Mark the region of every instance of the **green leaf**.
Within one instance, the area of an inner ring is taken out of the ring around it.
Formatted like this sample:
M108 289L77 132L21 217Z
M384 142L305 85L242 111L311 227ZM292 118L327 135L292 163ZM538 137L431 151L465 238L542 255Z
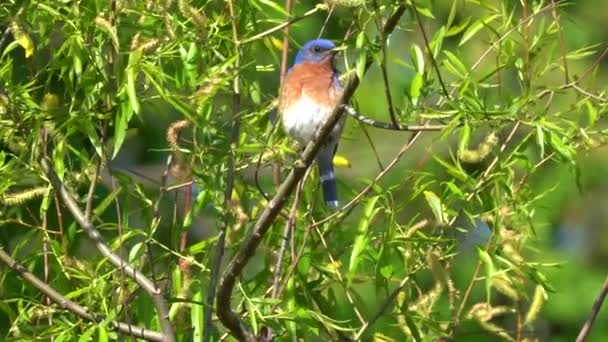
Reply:
M120 150L121 147L124 142L128 128L128 124L132 117L134 113L133 109L129 102L123 102L121 105L114 123L115 130L114 131L114 143L113 150L112 159L114 159Z
M410 85L410 94L412 101L413 104L416 105L421 94L421 90L424 82L423 81L423 76L420 74L415 74Z
M587 125L590 126L594 126L597 120L598 115L597 110L593 105L590 100L586 101L585 102L585 106L587 110L588 117L588 121Z
M89 325L89 327L85 331L80 337L78 341L81 342L88 342L93 340L92 335L93 337L93 335L97 329L95 325Z
M552 132L549 136L550 136L550 143L551 145L558 154L566 160L566 161L573 162L574 153L571 147L566 145L560 138L557 134Z
M367 59L366 58L366 53L362 51L359 55L356 65L356 74L359 79L362 80L365 73L366 63Z
M544 157L545 153L545 142L543 129L540 125L536 125L536 141L538 146L539 146L540 152L540 156L541 160Z
M449 51L443 51L447 58L444 63L450 70L454 75L458 76L463 79L465 79L469 73L469 72L465 66L458 57Z
M201 341L203 337L204 331L204 305L192 305L190 310L191 312L191 323L194 331L193 336L193 340L197 341ZM205 300L201 292L202 291L198 291L193 295L192 300L195 302L204 302Z
M372 219L380 209L375 207L377 202L380 197L378 196L374 196L368 200L364 210L364 213L359 222L357 234L355 238L350 258L348 274L348 283L350 284L352 278L356 272L357 268L361 261L361 255L368 246L368 229Z
M491 297L492 279L495 273L495 268L492 260L490 256L487 251L480 247L476 246L477 253L480 260L484 265L485 273L486 295L486 299L489 303Z
M495 14L487 17L483 19L475 21L465 32L463 35L459 44L459 46L461 46L467 42L469 40L474 37L477 32L482 28L492 21L499 17L501 15Z
M133 112L139 113L140 109L139 102L137 96L135 83L136 77L136 71L132 68L127 68L127 92L128 96Z
M433 19L435 19L435 18L431 10L427 8L423 8L417 7L416 6L417 12L426 17Z
M461 153L466 150L467 150L470 142L471 128L469 124L465 123L462 128L460 134L460 138L459 143L458 152Z
M439 224L446 224L445 217L443 207L441 200L434 192L430 191L424 191L424 196L427 203L431 209L433 214L435 218Z
M467 17L467 18L461 21L458 25L452 26L448 29L446 33L446 37L449 37L454 36L459 34L469 25L471 18L472 17Z
M105 342L109 341L108 335L106 330L104 326L103 325L99 325L98 328L98 342Z
M421 49L418 45L414 44L410 49L409 51L411 59L417 73L421 75L425 74L424 73L425 67L425 62L424 55Z

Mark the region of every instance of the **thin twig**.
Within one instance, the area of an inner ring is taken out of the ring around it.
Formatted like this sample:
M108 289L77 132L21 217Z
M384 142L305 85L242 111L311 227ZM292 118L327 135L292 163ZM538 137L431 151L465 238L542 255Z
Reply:
M580 331L577 337L576 342L583 342L589 333L592 327L596 317L599 312L604 301L608 293L608 276L604 283L600 292L594 302L592 309L588 318L583 326Z
M402 280L399 284L390 294L380 307L378 311L362 326L354 337L353 341L358 341L370 326L374 324L383 314L390 304L394 301L397 296L403 289L411 277L411 275L416 273L422 266L419 266L411 272L405 277Z
M377 14L375 18L376 25L380 35L380 41L381 57L380 68L384 84L384 88L389 114L390 119L392 123L394 129L399 129L399 124L395 113L390 87L387 68L387 41L388 37L383 30L380 20L380 11L379 6L377 0L373 0L373 4Z
M525 61L526 77L524 81L524 92L526 92L531 88L532 80L531 55L530 47L530 43L529 24L525 24L523 27L523 37L524 47ZM525 22L529 16L528 9L528 0L521 0L522 8L522 17Z
M365 125L360 125L361 129L362 130L371 149L378 165L379 169L379 171L383 171L384 167L382 163L381 158L376 148L376 146L374 142L369 133L365 127Z
M119 300L123 306L125 318L127 323L131 323L129 312L129 307L125 293L128 291L127 288L125 270L124 265L125 259L123 246L124 238L124 232L122 212L118 195L114 199L116 214L116 222L118 230L119 246L119 257L121 263L119 267L120 277L120 291L118 291ZM112 172L112 168L110 164L109 168L111 177L110 176L110 181L112 193L116 191L116 180ZM91 219L86 217L86 207L85 209L85 219L89 220ZM89 190L93 189L95 187L91 187Z
M101 157L97 156L95 158L97 159L96 164L92 178L87 195L86 199L85 212L85 219L91 220L93 210L94 200L94 195L96 187L97 181L101 167Z
M339 284L341 285L343 290L346 295L348 301L352 306L355 313L361 324L365 324L366 322L363 316L355 303L351 293L340 272L336 270L335 275L337 276ZM323 246L324 246L330 261L332 265L336 265L337 263L331 252L331 250L326 242L326 241L318 227L319 226L315 226L314 228Z
M451 335L454 335L456 330L459 326L462 313L474 286L477 281L477 276L481 269L482 260L478 260L475 270L467 288L462 298L451 328ZM466 202L471 201L476 194L480 191L488 176L495 166L498 164L499 156L497 155L479 178L479 179L473 191L466 197ZM518 121L511 130L508 136L502 144L499 150L500 153L503 153L509 143L515 135L521 123ZM489 250L493 242L492 236L485 245L485 251ZM448 224L448 226L453 226L459 215L455 215Z
M86 320L98 323L104 320L103 316L96 314L90 313L88 309L65 297L58 292L48 284L37 277L33 274L25 267L19 263L14 259L0 246L0 261L4 263L26 281L62 308L69 311ZM167 337L161 333L136 326L116 321L111 321L114 328L122 333L144 339L150 341L168 341Z
M261 33L251 37L247 38L240 42L242 45L247 44L271 34L282 29L287 26L289 26L294 23L299 21L316 13L324 7L319 5L314 8L308 11L302 15L295 17L289 21L283 23ZM236 42L239 40L235 41Z
M61 197L65 205L74 217L74 218L87 234L90 239L94 242L96 247L99 251L114 267L119 268L123 267L126 275L133 279L137 284L141 286L144 290L151 298L156 308L158 314L158 318L166 341L171 342L175 341L174 331L168 316L167 304L160 291L149 278L126 262L109 247L100 233L90 220L86 219L83 212L78 205L72 194L67 189L65 185L53 169L48 158L41 158L40 163L41 167L49 179L55 190Z
M387 175L390 170L396 165L419 137L422 132L418 131L412 135L410 139L403 145L401 149L393 159L386 167L383 171L379 173L369 185L362 190L350 201L336 212L321 220L313 224L313 228L327 222L339 216L342 218L346 217L359 202L361 198L367 195L382 178Z
M557 6L555 0L551 0L552 11L552 15L555 21L557 27L557 31L562 57L564 68L565 84L569 83L569 74L567 61L566 54L566 50L563 36L562 27L560 23L560 19L557 10Z
M358 112L351 106L347 104L344 104L343 107L346 113L360 122L365 124L376 128L389 130L400 131L409 131L413 132L420 131L438 131L444 129L447 125L402 125L397 122L397 126L388 123L375 120L371 118L367 117L362 114Z
M293 201L288 220L286 220L285 227L281 244L277 259L275 266L273 283L272 287L271 298L278 298L280 280L281 276L281 272L284 255L288 244L292 237L292 233L295 222L297 212L297 208L299 201L302 188L304 182L302 181L307 177L304 177L299 183L294 196L294 201Z
M228 172L224 197L224 214L223 220L215 250L205 308L204 309L204 332L203 341L208 342L211 338L211 322L221 264L225 250L225 240L228 227L231 220L231 204L233 188L236 175L235 164L235 152L238 143L240 122L237 117L240 112L241 103L240 86L240 80L238 74L233 81L233 112L231 126L231 132L229 148L228 165ZM233 39L235 43L236 57L236 68L240 68L241 46L238 41L238 35L237 20L234 3L230 0L228 4L232 23Z
M418 11L414 0L411 1L413 8L417 21L419 27L425 43L425 46L429 55L429 57L437 75L438 80L441 86L443 92L447 100L449 101L450 95L445 85L435 58L425 31L422 22L422 20Z

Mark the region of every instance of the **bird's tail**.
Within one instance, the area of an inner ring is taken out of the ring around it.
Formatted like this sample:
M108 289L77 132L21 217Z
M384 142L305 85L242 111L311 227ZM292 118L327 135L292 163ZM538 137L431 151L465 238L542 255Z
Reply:
M332 167L331 171L330 169L325 171L321 170L320 175L320 179L324 197L325 202L328 207L333 208L337 208L339 204L338 200L337 185L335 174Z

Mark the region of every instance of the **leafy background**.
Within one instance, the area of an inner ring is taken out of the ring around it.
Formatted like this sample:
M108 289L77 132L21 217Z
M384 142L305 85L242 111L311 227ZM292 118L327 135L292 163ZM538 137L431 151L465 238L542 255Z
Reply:
M249 328L270 327L280 340L321 340L358 337L364 340L434 340L445 336L457 341L496 339L570 341L576 336L605 277L606 240L604 131L606 63L604 57L608 4L602 1L418 1L405 3L406 10L383 50L379 30L400 1L295 1L291 14L307 16L289 27L290 59L301 43L321 35L346 47L337 62L340 72L362 76L366 55L374 61L355 94L353 104L365 116L391 122L382 64L386 73L396 118L403 124L446 124L440 132L423 132L384 178L346 214L320 221L332 213L321 207L314 172L307 181L294 212L288 204L240 278L232 303ZM85 208L89 184L94 180L93 221L114 250L163 288L179 340L200 340L206 331L214 341L227 332L214 316L213 326L203 323L204 306L214 278L214 257L221 230L228 226L223 269L268 203L259 190L272 194L278 185L272 174L280 165L283 178L299 150L273 123L276 116L273 105L280 83L283 42L282 30L256 37L286 20L286 3L269 1L215 2L195 1L94 1L7 1L0 5L2 35L0 73L0 229L2 248L68 298L108 318L96 325L49 304L48 300L6 267L1 270L0 332L5 340L103 340L119 338L108 321L115 319L159 330L159 322L145 293L98 254L51 187L37 161L44 155ZM341 198L345 204L375 179L415 133L366 128L349 117L336 160ZM288 217L294 217L293 243L285 245L279 295L269 295ZM599 341L608 335L608 316L600 314L588 340ZM186 185L162 190L162 172L169 174L167 185Z

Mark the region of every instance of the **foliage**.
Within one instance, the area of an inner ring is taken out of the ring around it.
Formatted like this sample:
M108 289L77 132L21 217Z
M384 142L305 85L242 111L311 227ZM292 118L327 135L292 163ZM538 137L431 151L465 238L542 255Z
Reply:
M534 182L554 167L567 167L573 180L580 174L579 153L602 147L605 133L602 127L607 106L600 62L604 55L597 43L565 41L564 23L573 4L553 1L453 1L447 5L428 1L350 1L302 2L290 9L280 2L259 0L216 2L194 1L6 1L0 7L0 216L1 248L65 297L100 315L98 322L87 321L56 304L7 267L1 273L0 335L6 340L107 340L120 338L112 322L121 321L161 332L162 318L152 297L126 273L98 252L40 162L44 158L115 253L155 282L169 305L169 317L179 340L199 340L207 333L215 341L227 332L219 320L205 323L205 308L225 264L238 252L275 191L297 157L297 147L275 125L274 109L285 41L292 50L319 33L345 46L338 66L346 76L357 75L362 84L353 101L362 114L394 124L441 125L440 132L418 130L408 133L377 131L351 119L337 162L344 209L332 213L321 205L316 171L312 172L275 221L243 273L233 293L233 308L255 333L270 329L278 340L333 340L344 338L385 340L486 339L492 337L522 341L539 337L537 322L544 306L550 306L554 287L546 271L558 263L540 257L535 249L540 205L560 182ZM382 30L401 5L407 9L393 33ZM290 40L281 41L283 23L291 12ZM216 261L225 244L224 262Z

